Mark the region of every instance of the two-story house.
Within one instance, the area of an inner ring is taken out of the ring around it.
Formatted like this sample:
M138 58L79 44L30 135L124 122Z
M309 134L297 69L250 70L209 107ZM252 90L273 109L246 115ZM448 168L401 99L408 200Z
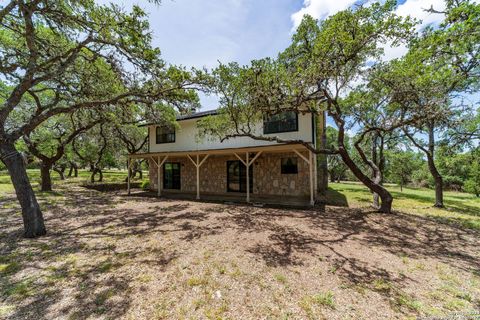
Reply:
M149 159L149 176L151 189L157 191L159 195L180 195L199 199L206 198L222 200L229 199L241 200L249 202L292 203L298 204L300 202L314 204L318 194L324 191L323 184L326 166L325 157L315 155L302 144L284 144L270 141L256 140L249 137L236 137L222 142L217 139L198 139L197 121L203 117L216 115L216 110L181 116L177 117L178 127L147 124L149 132L149 153L129 154L129 167L134 159ZM285 112L264 119L255 129L262 136L276 136L283 140L299 140L316 146L325 130L325 122L324 115L315 115L308 113ZM130 194L130 182L128 188Z

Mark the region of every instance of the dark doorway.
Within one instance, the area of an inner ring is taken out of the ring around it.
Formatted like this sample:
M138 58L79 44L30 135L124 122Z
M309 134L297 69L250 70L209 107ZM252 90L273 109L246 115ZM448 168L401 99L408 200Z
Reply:
M234 161L227 161L227 192L239 192L246 193L246 167L239 159ZM249 171L250 181L250 194L253 190L253 166L251 166Z
M181 189L180 163L168 162L164 164L163 169L163 188L166 189Z

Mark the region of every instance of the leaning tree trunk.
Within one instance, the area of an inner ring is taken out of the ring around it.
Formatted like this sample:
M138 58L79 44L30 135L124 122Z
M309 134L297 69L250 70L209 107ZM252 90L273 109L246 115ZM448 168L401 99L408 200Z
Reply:
M51 180L50 171L53 165L52 163L42 161L41 164L40 168L41 176L41 191L52 191L52 184Z
M13 185L15 189L17 198L22 208L22 215L24 226L24 236L28 238L33 238L47 234L42 213L30 183L22 156L15 148L13 144L2 143L0 146L0 154L3 161L8 170Z
M345 136L344 121L337 115L333 115L334 119L338 127L338 136L337 140L338 144L338 152L342 159L345 164L358 179L373 193L377 193L381 200L381 204L377 211L381 212L386 213L391 213L393 198L391 194L381 184L377 183L364 174L360 168L350 156L345 146ZM366 157L362 152L361 157ZM366 158L363 160L366 161Z
M373 207L378 208L380 207L380 198L378 193L373 193Z
M383 176L385 164L384 149L384 137L378 133L373 137L372 148L372 159L373 163L377 166L377 170L372 170L372 178L377 185L383 185ZM373 192L373 205L376 209L380 207L380 198L378 193ZM381 141L378 143L377 139ZM376 154L378 149L378 155Z
M95 167L92 172L90 179L91 183L95 183L95 177L97 173L99 176L98 182L103 182L103 174L102 170L96 167Z
M435 165L434 160L431 156L427 156L427 160L429 170L431 174L434 179L435 189L435 202L434 207L442 208L444 207L443 198L443 179L441 175Z
M433 123L428 126L429 142L427 156L427 161L429 170L434 180L435 186L435 202L434 207L442 208L444 207L443 198L443 179L437 168L435 164L434 156L435 152L435 142L434 127Z
M78 177L78 167L74 162L73 166L74 170L74 177Z
M376 183L364 174L361 170L355 163L346 150L342 145L339 149L339 153L342 159L347 166L358 179L368 188L373 192L378 194L381 200L381 204L378 209L380 212L387 213L391 213L393 198L389 192L381 185Z
M65 180L65 174L66 166L63 166L63 165L59 167L53 167L53 170L59 174L60 180Z

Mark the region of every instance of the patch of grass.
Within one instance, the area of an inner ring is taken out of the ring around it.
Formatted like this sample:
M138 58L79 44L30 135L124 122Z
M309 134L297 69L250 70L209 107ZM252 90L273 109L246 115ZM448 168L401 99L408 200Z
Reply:
M152 281L153 281L153 276L149 274L141 274L137 276L137 280L142 283L148 283Z
M426 269L426 265L424 263L420 262L419 262L415 264L415 269L418 270L422 270L422 271Z
M206 305L207 303L208 302L204 299L198 298L200 299L195 299L193 302L194 309L197 310Z
M220 306L216 307L212 307L208 308L205 310L204 314L207 319L215 320L224 319L223 316L223 314L227 312L229 308L227 303L225 302L223 302Z
M6 317L10 315L15 309L15 306L11 305L2 305L4 306L0 306L0 318Z
M308 310L313 310L312 305L314 305L322 307L328 307L332 309L335 309L334 295L331 291L327 291L327 292L317 294L309 296L304 297L300 303L300 305L307 313L308 315Z
M101 263L100 264L97 268L98 271L102 273L106 273L110 271L114 266L114 265L111 259L107 259Z
M52 173L51 176L54 190L59 185L78 184L76 185L87 183L89 182L91 173L87 170L79 170L79 175L77 178L73 177L68 178L65 180L60 180L59 175ZM104 183L123 183L127 174L127 170L107 170L103 172ZM5 169L0 172L0 193L12 193L14 190L9 174ZM35 191L40 194L39 188L40 178L40 169L27 169L27 174ZM42 197L47 197L50 195L57 196L61 196L62 194L58 192L42 192ZM47 200L47 203L55 204L55 200ZM146 174L144 180L139 182L148 181L148 174Z
M4 291L5 295L13 297L17 299L24 299L28 297L36 294L36 292L33 279L27 279L14 283L9 284Z
M401 193L399 186L392 184L387 184L386 187L391 192L394 199L393 206L394 210L398 210L407 213L421 216L434 218L438 220L462 225L462 226L473 229L480 230L480 199L470 194L460 192L448 191L444 191L444 198L445 208L433 208L435 195L434 190L423 188L417 188L405 187ZM370 192L363 184L355 182L344 182L340 183L329 183L329 189L327 192L327 201L334 205L342 205L352 207L364 207L370 205L372 197Z
M375 290L381 292L389 292L393 287L392 283L386 280L382 279L377 279L372 282L373 288Z
M4 276L13 274L21 270L22 267L21 267L20 263L19 263L15 261L8 263L4 264L0 264L0 274Z
M167 301L162 300L162 301L156 303L154 307L154 319L168 319L169 312L168 311L169 307L170 307Z
M335 309L334 296L332 292L328 291L329 292L317 294L313 296L312 297L312 301L318 305L327 306L333 309Z
M286 284L287 283L287 279L285 275L281 274L275 274L274 277L276 281L282 284Z
M310 319L314 319L314 312L312 304L310 299L306 298L303 298L299 303L300 308L306 313L308 318Z
M393 301L394 305L400 308L405 308L411 311L417 312L417 313L421 311L422 306L421 302L417 300L412 296L406 293L402 292L398 292L395 296Z
M96 313L101 314L107 311L108 309L104 306L108 299L109 299L115 295L115 293L114 289L108 289L101 292L96 296L94 301L97 307L96 312Z
M464 300L453 298L445 303L444 307L449 310L454 311L456 311L464 309L466 306L466 304Z
M187 285L192 287L197 286L204 286L208 284L208 279L199 277L192 277L188 279L187 280Z
M439 279L440 279L450 284L457 285L457 286L461 284L461 280L454 274L451 271L444 268L439 268L437 272Z
M218 264L217 269L220 275L221 273L222 275L227 273L227 267L224 265L219 265Z
M68 276L68 269L64 267L51 267L47 268L51 273L46 276L47 283L51 285L58 281L65 280Z

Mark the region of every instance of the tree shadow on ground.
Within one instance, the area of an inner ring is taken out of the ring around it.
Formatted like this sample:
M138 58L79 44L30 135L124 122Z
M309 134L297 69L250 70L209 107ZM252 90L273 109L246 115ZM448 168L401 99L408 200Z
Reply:
M16 306L14 312L8 315L13 319L31 318L40 319L50 319L49 309L60 308L57 312L78 319L103 317L114 318L121 317L129 309L131 302L131 282L135 280L136 273L115 272L132 265L149 266L160 272L178 256L175 250L160 250L152 245L119 249L115 243L133 238L140 238L152 233L183 232L185 240L199 238L199 228L188 227L188 221L202 222L205 213L186 210L190 205L174 203L160 208L152 205L146 213L135 210L135 203L156 203L147 199L122 199L104 196L100 193L87 191L83 192L67 193L65 202L61 204L54 204L44 208L48 231L47 235L38 239L23 239L21 219L14 215L19 211L14 197L9 198L12 208L0 210L1 224L9 226L0 232L0 264L15 266L16 270L7 274L1 272L0 289L0 299ZM116 205L122 204L132 200L132 208L115 209ZM80 255L85 259L81 266L74 260ZM70 301L63 301L68 294ZM164 231L158 229L168 226ZM40 202L44 200L40 194Z
M328 206L329 205L336 206L347 207L349 206L348 201L345 195L342 193L338 191L331 188L328 188L326 197Z
M18 263L18 268L3 276L0 284L2 300L18 305L11 318L25 318L48 319L51 308L60 308L61 313L82 319L99 317L118 318L125 314L131 306L134 289L132 285L138 275L137 268L147 266L162 273L180 256L189 254L193 245L221 241L235 244L235 236L247 238L249 242L238 244L238 253L271 267L284 268L316 264L320 258L330 265L331 272L351 284L370 283L380 278L401 285L412 278L400 276L371 253L377 252L420 259L431 259L468 272L476 271L480 263L478 254L479 232L439 223L431 219L398 213L387 215L362 209L334 208L307 210L264 208L242 205L213 204L133 196L127 197L113 193L107 194L84 189L65 191L65 199L51 204L46 211L49 235L36 240L21 239L21 221L13 214L19 209L13 207L0 210L0 219L6 227L0 234L0 254L4 264ZM83 257L83 264L76 262L75 257ZM29 279L23 274L35 274L35 278ZM169 238L169 245L160 241Z

